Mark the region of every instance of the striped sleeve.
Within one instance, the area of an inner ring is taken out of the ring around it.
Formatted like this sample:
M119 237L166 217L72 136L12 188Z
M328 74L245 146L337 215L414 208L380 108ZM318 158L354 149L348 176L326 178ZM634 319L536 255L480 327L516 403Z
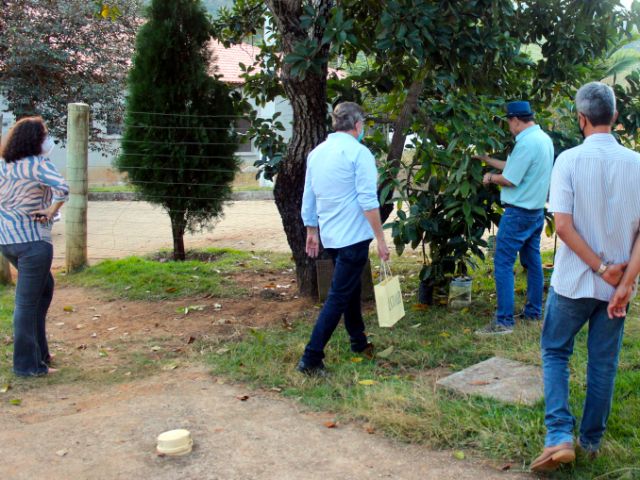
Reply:
M63 177L59 173L53 163L43 158L40 158L37 165L37 170L36 172L37 180L40 184L51 188L54 202L63 202L68 199L69 191L68 185Z

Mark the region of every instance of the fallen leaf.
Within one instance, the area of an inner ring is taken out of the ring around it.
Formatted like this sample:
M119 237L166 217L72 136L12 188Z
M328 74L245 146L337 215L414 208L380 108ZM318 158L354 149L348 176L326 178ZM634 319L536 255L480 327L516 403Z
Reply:
M76 347L79 350L83 350L87 349L87 345L85 344L81 344Z
M511 469L513 465L512 463L507 463L503 465L500 468L501 471L507 471Z
M420 327L421 325L421 323L416 323L418 324L415 324L409 327L415 329L416 329Z
M99 353L99 357L108 357L108 353L104 350L100 350Z
M85 326L81 324L77 324L76 327L76 329L81 329Z
M20 399L10 399L9 402L12 405L16 406L20 406L22 402L22 400Z
M373 385L377 383L375 380L367 379L363 380L358 381L358 382L360 385L369 386Z
M177 288L175 287L169 287L165 289L165 292L169 293L173 293L177 291Z
M220 310L222 309L222 305L218 303L214 303L214 310Z
M365 425L364 430L369 434L373 434L375 433L375 429L374 427L369 425Z
M447 338L451 336L451 334L447 332L444 331L439 334L439 335L444 338Z
M74 311L74 307L69 305L67 305L63 307L63 311L68 312L72 312Z
M477 380L469 382L470 385L480 386L484 385L488 385L492 382L489 381L481 380Z
M351 360L352 363L361 363L363 360L363 358L361 357L352 357Z
M465 459L465 455L463 451L455 451L453 454L454 458L458 459L459 460L463 460Z
M394 349L394 347L392 346L388 347L388 348L377 353L376 356L379 358L387 359L393 353Z
M116 325L115 327L111 327L106 330L110 331L113 331L118 328Z
M195 342L196 338L192 336L189 336L186 343L189 344L191 344Z
M219 355L221 355L229 352L230 350L229 348L223 347L218 349L217 349L215 353Z
M168 364L163 366L162 369L164 371L170 371L175 369L179 366L178 365L174 363L170 363Z
M130 285L123 288L125 289L123 290L127 291L131 289L133 287Z
M463 331L463 333L467 334L471 333L471 329L469 328L464 328Z
M241 401L247 401L250 397L247 395L240 395L235 397Z
M5 393L12 388L10 384L5 384L0 387L0 393Z
M423 304L417 303L418 304L413 304L411 308L414 311L424 311L428 310L429 306L427 304Z
M162 350L161 349L161 347L156 345L156 346L151 347L151 351L155 351L154 352Z
M324 421L324 426L327 428L337 428L337 423L333 421L326 421L325 423Z
M68 454L68 450L66 449L63 449L56 451L56 455L63 457L67 455Z
M54 324L57 326L62 326L66 323L62 322L58 322Z
M93 332L91 335L91 338L97 338L97 333Z
M276 392L282 392L282 388L278 387L273 387L269 390Z

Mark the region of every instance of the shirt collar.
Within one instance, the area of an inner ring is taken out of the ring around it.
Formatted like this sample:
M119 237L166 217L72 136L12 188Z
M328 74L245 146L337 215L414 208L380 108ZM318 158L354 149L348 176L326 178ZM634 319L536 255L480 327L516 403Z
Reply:
M610 133L596 133L591 135L590 135L584 139L583 144L594 143L618 143L614 136Z
M526 128L515 137L516 142L520 140L526 136L532 133L541 129L539 125L536 124Z

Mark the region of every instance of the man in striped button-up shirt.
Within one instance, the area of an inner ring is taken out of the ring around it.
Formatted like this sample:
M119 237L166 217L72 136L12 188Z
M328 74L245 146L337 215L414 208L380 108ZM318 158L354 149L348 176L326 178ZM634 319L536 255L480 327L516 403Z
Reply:
M549 471L574 460L573 432L575 421L569 409L569 363L575 337L585 324L589 322L586 396L578 443L591 457L597 454L611 408L619 352L622 342L626 299L616 304L616 316L608 317L608 304L627 266L640 226L640 197L637 190L640 180L640 155L619 145L610 132L617 115L613 90L605 84L594 82L581 87L576 96L579 127L585 137L583 144L564 152L559 156L553 169L550 194L550 210L554 213L557 232L564 243L557 254L546 309L541 341L546 409L545 422L547 429L544 452L530 465L533 471ZM634 281L639 269L631 266L624 275Z

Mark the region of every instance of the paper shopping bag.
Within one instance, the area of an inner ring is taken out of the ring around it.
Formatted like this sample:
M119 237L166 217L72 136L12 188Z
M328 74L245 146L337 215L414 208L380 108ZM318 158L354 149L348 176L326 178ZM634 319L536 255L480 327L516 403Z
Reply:
M380 283L374 286L374 291L378 320L380 327L391 327L405 315L403 300L398 276L387 275L386 272L389 269L383 265L381 269L381 275L385 277Z

